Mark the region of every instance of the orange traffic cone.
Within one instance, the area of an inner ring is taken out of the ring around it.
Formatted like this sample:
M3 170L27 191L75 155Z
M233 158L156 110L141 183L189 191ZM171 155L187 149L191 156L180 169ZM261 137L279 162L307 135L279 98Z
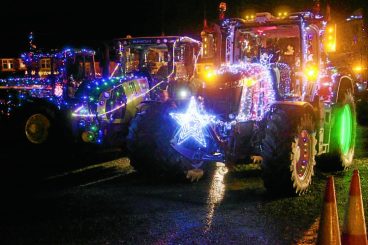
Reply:
M340 233L338 217L335 192L334 180L332 176L330 176L327 181L324 199L324 205L322 211L319 229L317 241L317 244L321 245L328 244L341 244L340 239Z
M357 245L364 244L368 244L367 241L366 227L364 213L363 204L360 185L360 179L358 170L354 170L350 186L350 191L349 195L348 208L345 215L342 238L342 244L352 244Z

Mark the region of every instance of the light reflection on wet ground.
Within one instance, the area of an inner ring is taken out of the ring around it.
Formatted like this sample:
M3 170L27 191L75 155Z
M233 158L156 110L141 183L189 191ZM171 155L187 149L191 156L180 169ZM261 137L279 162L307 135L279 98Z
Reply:
M206 225L205 232L208 232L211 228L215 211L216 206L220 205L222 200L223 200L225 193L225 185L224 180L225 176L228 172L228 168L224 165L220 163L217 165L213 175L212 178L209 190L209 195L207 201L207 206Z

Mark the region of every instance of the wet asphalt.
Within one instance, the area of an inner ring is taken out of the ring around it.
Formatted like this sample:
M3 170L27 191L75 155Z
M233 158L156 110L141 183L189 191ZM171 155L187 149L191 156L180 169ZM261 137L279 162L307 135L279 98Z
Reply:
M197 183L189 183L145 177L136 172L129 164L129 159L118 153L96 153L82 159L64 159L65 153L55 154L48 156L35 155L22 149L3 148L0 153L1 173L0 240L2 244L314 244L316 239L324 186L327 175L317 170L311 190L304 197L271 197L264 189L259 165L245 165L228 170L223 167L215 167L212 173ZM365 152L365 144L358 142L357 157L358 164L368 164ZM346 192L348 187L342 183L346 181L343 173L336 173L337 188ZM361 140L365 142L368 137Z

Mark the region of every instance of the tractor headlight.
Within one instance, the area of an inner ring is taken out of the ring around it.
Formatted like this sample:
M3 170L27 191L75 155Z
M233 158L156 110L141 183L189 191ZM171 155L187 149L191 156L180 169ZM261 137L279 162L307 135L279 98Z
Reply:
M214 69L210 66L205 66L204 71L204 78L206 82L213 82L213 81L216 77L216 73Z
M362 72L363 68L361 65L357 65L353 67L353 71L358 74Z
M212 70L208 70L205 72L205 76L206 80L212 80L215 76L215 72Z
M315 65L307 65L304 71L305 76L307 77L308 81L315 82L317 79L319 74L319 70L317 66Z
M178 93L178 94L180 98L180 99L184 99L188 98L189 94L190 94L188 90L186 89L181 89Z
M242 81L243 85L247 87L252 87L256 82L256 80L252 78L251 78L247 77L249 78L244 78Z

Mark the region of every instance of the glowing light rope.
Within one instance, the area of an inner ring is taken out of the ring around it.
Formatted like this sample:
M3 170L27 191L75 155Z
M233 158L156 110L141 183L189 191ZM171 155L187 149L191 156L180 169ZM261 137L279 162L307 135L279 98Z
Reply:
M204 129L211 121L214 117L207 114L201 113L199 111L198 106L194 97L191 97L187 111L184 113L170 113L170 116L176 120L176 121L181 127L176 134L174 138L178 138L177 143L179 145L191 138L192 138L205 148L206 144L204 133Z
M109 78L111 79L115 74L115 73L121 64L119 62L115 67L112 73Z
M115 107L115 108L112 109L103 113L99 113L93 114L94 113L89 113L89 110L83 105L77 108L72 114L73 117L89 118L96 117L102 117L106 115L114 112L125 106L133 101L146 95L154 89L164 82L165 81L162 81L158 83L150 89L145 92L133 97L129 98L128 98L127 102ZM119 85L114 88L116 88L124 85L122 84ZM108 91L111 92L111 91L112 90Z

